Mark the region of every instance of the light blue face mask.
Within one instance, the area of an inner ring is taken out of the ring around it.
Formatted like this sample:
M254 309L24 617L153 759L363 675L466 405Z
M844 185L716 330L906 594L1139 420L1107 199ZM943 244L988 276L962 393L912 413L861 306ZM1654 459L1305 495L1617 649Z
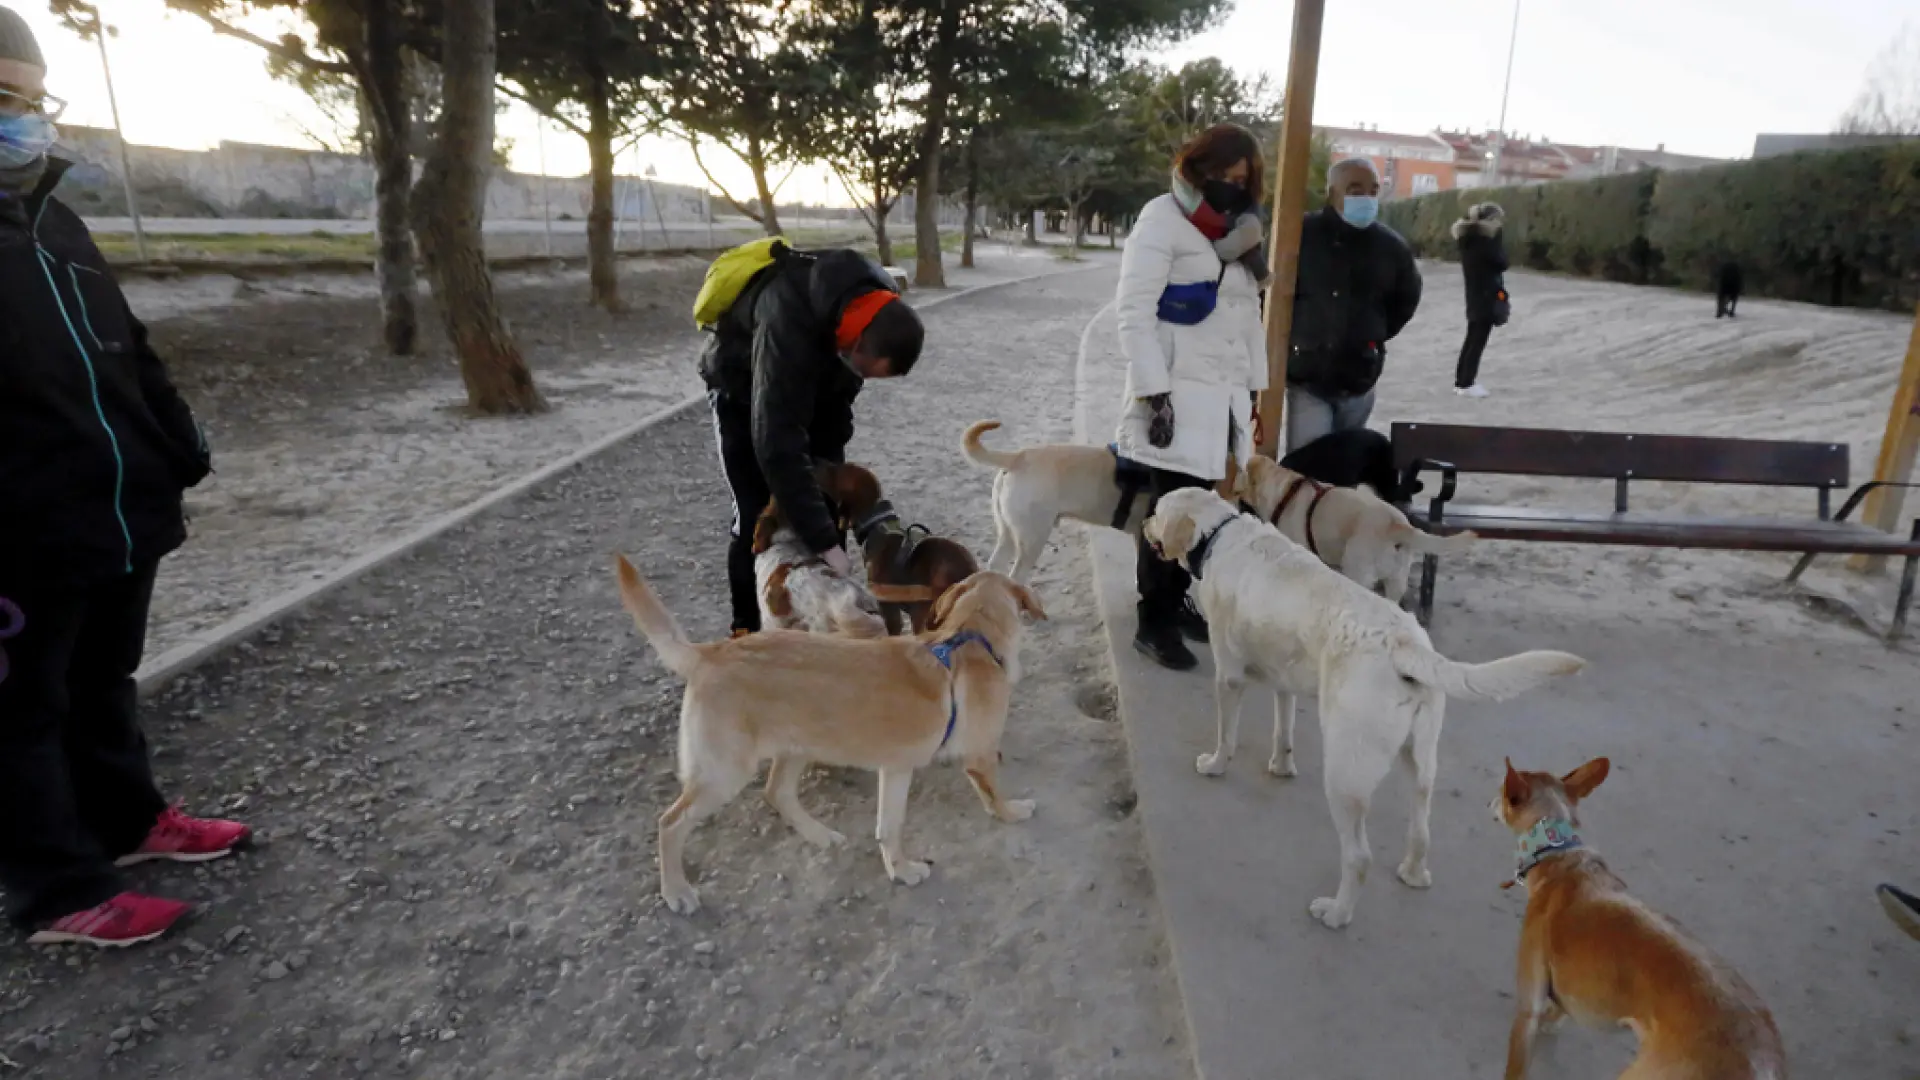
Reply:
M0 168L12 169L30 165L45 157L57 140L58 132L53 122L43 115L30 113L22 115L0 117Z
M1379 201L1378 197L1349 195L1344 198L1340 212L1341 217L1350 225L1357 228L1366 228L1374 224L1378 217Z

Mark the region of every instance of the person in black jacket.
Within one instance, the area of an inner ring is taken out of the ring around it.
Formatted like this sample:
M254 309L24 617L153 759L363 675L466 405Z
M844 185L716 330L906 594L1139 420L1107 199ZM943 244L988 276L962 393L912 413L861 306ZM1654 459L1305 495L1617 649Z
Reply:
M0 508L0 873L7 914L35 942L125 945L158 937L188 913L187 905L124 891L114 865L157 859L198 862L225 855L249 835L239 823L193 819L170 807L156 786L145 739L136 720L136 682L157 564L186 539L181 493L210 472L208 444L79 218L50 194L67 165L48 156L60 103L45 92L45 65L26 23L13 11L0 7Z
M1743 291L1743 274L1740 266L1736 261L1726 260L1720 266L1716 275L1716 318L1736 318L1736 310Z
M1372 410L1375 388L1386 357L1386 343L1399 333L1416 312L1423 284L1409 247L1400 236L1378 220L1380 181L1371 160L1353 157L1337 162L1329 169L1327 206L1307 216L1302 229L1287 374L1286 445L1289 452L1328 434L1364 426Z
M1478 398L1489 394L1477 381L1481 359L1493 329L1506 323L1510 314L1510 301L1503 278L1509 264L1501 236L1505 212L1495 203L1483 203L1470 207L1465 217L1451 227L1457 243L1463 272L1468 329L1456 367L1456 394Z
M899 298L892 280L879 266L851 249L806 254L777 246L775 262L754 278L716 325L699 364L716 426L722 467L733 498L727 570L735 635L760 629L752 548L752 524L772 497L806 545L842 574L852 569L841 530L812 471L816 462L841 463L853 434L853 402L866 379L906 376L918 360L925 333L916 312Z

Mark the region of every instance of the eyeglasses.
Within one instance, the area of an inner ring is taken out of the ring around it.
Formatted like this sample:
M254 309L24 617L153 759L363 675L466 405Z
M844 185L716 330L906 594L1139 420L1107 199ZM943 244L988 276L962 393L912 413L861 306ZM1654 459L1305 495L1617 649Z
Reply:
M34 99L8 90L0 89L0 116L15 116L38 115L49 121L58 121L69 105L66 100L50 94Z

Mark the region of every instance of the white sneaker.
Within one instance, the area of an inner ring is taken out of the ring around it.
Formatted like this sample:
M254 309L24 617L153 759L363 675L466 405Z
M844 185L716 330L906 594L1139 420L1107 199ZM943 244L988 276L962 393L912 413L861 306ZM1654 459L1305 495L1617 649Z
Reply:
M1462 388L1456 388L1454 392L1459 396L1474 398L1484 398L1489 396L1489 391L1482 386L1476 384Z

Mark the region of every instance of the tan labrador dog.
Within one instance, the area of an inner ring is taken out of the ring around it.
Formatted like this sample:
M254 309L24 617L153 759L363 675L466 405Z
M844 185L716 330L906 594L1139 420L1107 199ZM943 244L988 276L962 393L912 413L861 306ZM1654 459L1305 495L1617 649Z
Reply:
M1417 556L1459 553L1475 543L1475 533L1465 532L1449 537L1434 536L1413 527L1399 510L1365 489L1330 487L1257 454L1237 477L1232 494L1293 541L1305 547L1348 578L1389 599L1398 600L1406 591L1409 572Z
M1510 762L1490 810L1517 838L1515 882L1524 886L1529 898L1520 937L1515 1016L1510 1031L1505 1080L1525 1080L1536 1034L1566 1015L1594 1027L1627 1027L1639 1040L1638 1053L1620 1080L1786 1080L1786 1057L1775 1021L1754 990L1738 973L1673 922L1634 897L1584 839L1576 809L1609 774L1609 759L1598 757L1563 777L1515 770Z
M997 538L987 569L1009 574L1018 582L1029 581L1057 523L1064 517L1094 526L1111 527L1122 499L1128 501L1125 532L1137 535L1151 494L1144 490L1129 497L1116 483L1116 456L1102 447L1073 444L1055 444L1029 447L1011 452L994 450L983 443L983 435L1001 427L998 421L982 420L969 427L962 438L963 455L975 463L999 470L994 480L992 502Z
M1005 800L997 785L998 756L1026 617L1046 618L1033 593L1000 574L982 572L946 591L933 608L933 631L921 635L867 639L774 630L713 643L692 643L644 579L623 556L616 564L623 603L666 667L685 680L678 748L681 794L659 819L660 892L671 910L685 915L697 910L700 898L683 871L683 844L694 826L730 801L769 759L765 798L809 843L836 846L846 839L811 816L797 799L800 778L810 762L876 770L879 790L876 834L888 878L913 886L928 878L930 865L906 858L900 842L912 773L940 758L958 758L988 811L1005 823L1030 818L1033 802Z

